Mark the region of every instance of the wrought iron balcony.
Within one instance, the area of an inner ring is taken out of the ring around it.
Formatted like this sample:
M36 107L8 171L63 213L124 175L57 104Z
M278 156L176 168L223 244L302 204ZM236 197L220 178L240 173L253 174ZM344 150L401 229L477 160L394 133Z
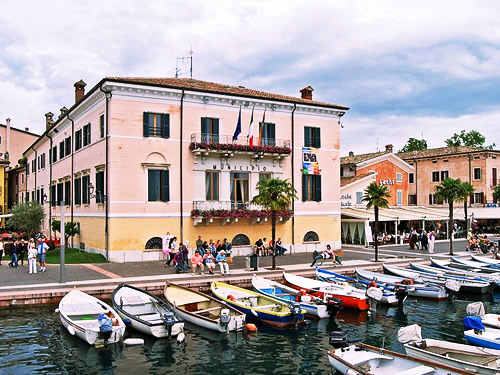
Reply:
M193 201L193 210L208 211L212 210L215 211L224 211L247 210L257 210L262 211L262 206L252 204L248 202L219 201Z

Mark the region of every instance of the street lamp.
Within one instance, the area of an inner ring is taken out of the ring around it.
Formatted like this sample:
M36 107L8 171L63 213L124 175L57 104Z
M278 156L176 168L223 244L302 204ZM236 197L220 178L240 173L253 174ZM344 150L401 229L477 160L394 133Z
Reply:
M94 198L96 198L97 202L104 202L107 200L107 196L101 193L103 192L99 191L96 191L92 183L90 181L88 187L89 199Z

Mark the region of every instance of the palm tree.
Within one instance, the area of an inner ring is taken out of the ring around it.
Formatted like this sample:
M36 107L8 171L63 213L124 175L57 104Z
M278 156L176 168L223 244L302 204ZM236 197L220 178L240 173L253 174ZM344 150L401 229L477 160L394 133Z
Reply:
M452 232L454 223L453 212L453 206L455 201L463 201L463 182L459 179L445 178L441 183L435 187L435 193L436 199L440 200L444 202L448 201L449 211L449 217L448 234L450 243L449 248L449 255L453 255L453 239Z
M466 234L468 231L470 226L470 222L468 219L468 200L469 196L473 194L475 190L475 188L468 182L463 182L462 185L462 195L461 199L463 200L464 204L464 213L466 229Z
M369 209L373 207L375 216L374 228L375 244L375 262L378 262L378 224L379 208L386 208L390 205L387 199L391 196L387 186L380 186L373 182L364 190L364 194L361 201L367 202L366 208Z
M262 179L257 183L257 187L259 194L252 199L251 203L259 205L271 212L272 236L272 243L275 248L276 233L277 215L278 212L289 209L294 199L297 199L296 191L288 180L284 180L277 178L273 178L269 179ZM276 269L276 253L273 247L272 255L272 269Z
M497 185L494 190L493 193L493 198L496 204L497 203L500 201L500 185Z

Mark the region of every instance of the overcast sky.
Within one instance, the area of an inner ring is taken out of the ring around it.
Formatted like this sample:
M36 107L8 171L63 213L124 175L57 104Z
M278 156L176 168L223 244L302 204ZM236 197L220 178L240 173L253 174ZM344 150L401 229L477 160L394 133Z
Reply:
M187 54L192 45L194 53L194 78L296 96L300 95L298 90L307 85L314 86L314 99L347 106L352 109L343 118L341 154L378 151L391 142L398 151L410 137L427 139L430 148L444 146L444 140L456 132L475 129L485 135L487 144L496 143L500 149L499 119L500 115L500 1L349 1L341 0L319 1L188 1L102 1L19 1L2 2L0 12L0 124L9 116L13 126L40 133L44 130L44 114L50 111L57 114L62 106L70 107L74 101L74 83L83 78L89 89L105 76L173 77L175 73L176 57ZM189 77L189 65L182 65L181 77Z

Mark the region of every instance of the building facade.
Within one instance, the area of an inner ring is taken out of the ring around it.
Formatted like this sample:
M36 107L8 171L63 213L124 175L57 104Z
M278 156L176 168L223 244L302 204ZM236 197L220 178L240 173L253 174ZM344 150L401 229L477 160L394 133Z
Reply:
M47 131L24 153L28 160L26 172L26 197L44 203L48 216L44 225L46 233L50 231L49 221L64 213L66 220L74 220L80 224L80 236L74 237L74 246L102 253L111 261L130 261L156 259L160 257L161 236L167 233L177 236L178 240L193 244L199 234L205 240L222 240L226 238L233 243L235 252L248 252L251 244L263 237L271 238L270 219L261 209L250 204L251 198L257 194L256 185L261 178L277 177L290 180L300 196L287 211L280 213L278 236L296 251L306 251L329 243L336 248L340 248L339 154L340 150L339 119L349 109L343 106L312 101L312 87L303 88L301 99L238 87L188 79L105 78L85 95L85 82L75 83L75 103L70 109L62 108L59 118L55 122L51 112L46 115ZM253 120L253 137L247 137ZM239 122L242 133L234 137Z

